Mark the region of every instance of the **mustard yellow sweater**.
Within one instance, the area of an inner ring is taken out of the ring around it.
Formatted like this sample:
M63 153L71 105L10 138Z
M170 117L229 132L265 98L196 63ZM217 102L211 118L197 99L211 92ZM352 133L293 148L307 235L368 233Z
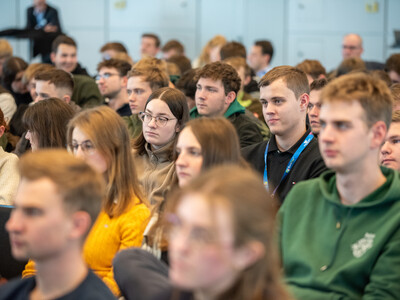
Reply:
M115 296L120 296L120 292L113 276L112 260L118 251L130 247L140 247L142 242L143 232L146 227L150 214L149 209L143 204L137 204L121 215L111 219L103 210L99 215L88 236L85 243L83 253L84 258L89 267L106 283ZM35 271L34 267L34 263L31 259L27 264L23 273L23 277L34 275Z

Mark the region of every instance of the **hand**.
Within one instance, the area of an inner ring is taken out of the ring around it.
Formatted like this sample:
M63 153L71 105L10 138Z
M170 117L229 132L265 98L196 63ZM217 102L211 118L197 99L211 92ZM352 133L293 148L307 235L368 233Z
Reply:
M58 28L58 26L49 24L48 24L44 27L44 31L47 32L57 32Z

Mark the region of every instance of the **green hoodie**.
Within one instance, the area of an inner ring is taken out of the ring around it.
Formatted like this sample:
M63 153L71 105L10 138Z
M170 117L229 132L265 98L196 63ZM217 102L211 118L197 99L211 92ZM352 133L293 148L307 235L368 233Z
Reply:
M398 172L390 169L382 168L383 173L387 180L383 185L355 205L343 205L340 200L336 186L336 176L334 172L330 171L324 173L318 178L296 184L289 193L279 211L280 228L279 241L286 281L294 295L298 299L400 299L400 181Z
M234 114L238 113L243 114L245 113L245 107L244 107L235 99L230 105L224 115L225 118L228 118ZM198 112L197 107L194 107L190 112L190 118L193 119L197 118L201 116Z

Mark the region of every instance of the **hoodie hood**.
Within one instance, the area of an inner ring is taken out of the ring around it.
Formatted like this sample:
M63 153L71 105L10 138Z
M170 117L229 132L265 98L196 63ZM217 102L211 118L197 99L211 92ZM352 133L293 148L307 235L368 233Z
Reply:
M224 117L227 118L236 113L243 114L245 113L245 107L242 106L237 100L237 98L235 98L235 99L230 105L227 110L224 114ZM194 107L190 112L190 118L192 119L197 118L201 116L198 112L197 107Z

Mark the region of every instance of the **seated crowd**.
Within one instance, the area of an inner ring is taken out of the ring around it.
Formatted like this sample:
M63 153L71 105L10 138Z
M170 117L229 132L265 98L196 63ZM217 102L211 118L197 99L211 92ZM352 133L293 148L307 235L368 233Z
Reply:
M141 40L141 58L135 62L121 42L110 42L100 47L102 61L98 63L97 72L92 78L77 57L77 45L72 37L60 35L52 43L51 64L28 63L12 54L12 48L6 40L0 40L0 208L10 216L1 224L0 247L11 253L15 260L24 262L24 268L18 271L22 278L6 278L0 263L0 300L23 299L196 299L400 299L400 53L391 55L385 63L362 60L362 38L355 33L343 37L342 51L343 61L329 73L318 60L307 59L295 66L271 66L274 50L270 40L256 40L247 56L244 45L217 35L207 43L193 64L186 56L184 45L174 38L163 45L156 34L144 33Z

